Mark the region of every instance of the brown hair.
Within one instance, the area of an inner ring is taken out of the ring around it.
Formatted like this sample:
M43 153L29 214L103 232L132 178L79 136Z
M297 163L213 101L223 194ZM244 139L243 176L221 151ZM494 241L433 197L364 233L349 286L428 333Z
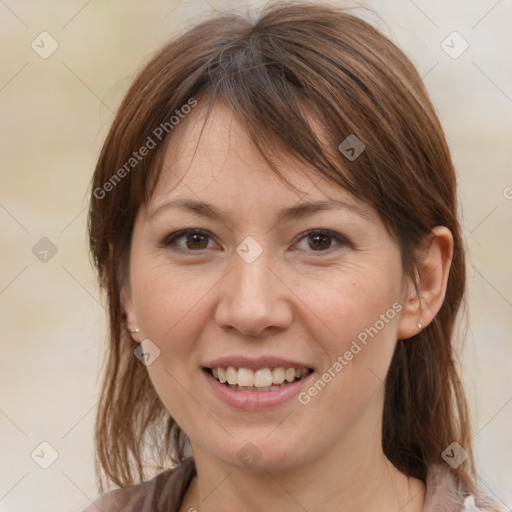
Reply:
M102 149L93 178L89 218L90 247L108 303L110 322L110 344L96 426L97 470L122 488L145 478L144 446L153 446L153 455L161 466L183 460L186 437L163 406L150 381L146 369L133 354L135 344L127 331L120 298L121 283L126 276L133 224L138 209L148 201L160 174L166 143L178 130L168 120L192 100L211 109L214 101L224 101L243 124L255 146L279 176L271 155L285 152L304 161L319 174L373 206L400 247L404 274L414 279L415 251L432 228L439 225L448 227L454 238L454 250L444 303L434 320L411 341L398 340L386 383L382 438L384 454L404 474L425 480L429 466L442 462L441 453L455 440L470 454L467 461L453 470L456 480L471 492L476 484L467 407L456 367L452 335L465 290L465 259L457 213L456 176L443 131L417 71L400 49L368 23L344 10L326 5L280 2L268 6L255 21L231 12L206 20L164 46L138 74L121 104ZM358 158L350 162L336 148L353 133L367 148ZM129 170L126 164L137 150L155 138L156 127L166 127L162 142ZM321 143L312 127L311 112L325 131L326 140ZM99 476L101 492L104 476Z

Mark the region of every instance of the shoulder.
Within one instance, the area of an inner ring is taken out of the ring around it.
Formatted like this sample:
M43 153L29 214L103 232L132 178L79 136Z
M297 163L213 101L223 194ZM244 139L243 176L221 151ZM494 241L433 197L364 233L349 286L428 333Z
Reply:
M195 466L192 458L189 458L174 468L163 471L149 480L130 487L112 490L101 495L88 505L80 512L147 512L160 511L173 512L178 510L183 496L190 481L195 474Z
M467 492L456 479L449 468L439 464L429 468L427 476L425 500L423 512L505 512L509 510L486 495L482 493L475 496Z

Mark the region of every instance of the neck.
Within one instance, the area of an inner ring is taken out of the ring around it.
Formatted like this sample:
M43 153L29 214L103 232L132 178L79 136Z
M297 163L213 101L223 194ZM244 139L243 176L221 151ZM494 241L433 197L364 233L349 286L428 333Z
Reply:
M385 458L378 463L367 467L366 471L359 469L344 470L327 475L316 470L310 465L302 475L296 470L294 475L281 473L265 472L257 474L235 469L207 474L198 469L198 477L192 481L182 510L196 509L201 512L229 512L240 510L255 512L263 509L278 510L285 512L320 510L327 512L346 512L356 510L363 510L367 512L380 512L384 510L400 510L400 512L418 512L422 510L425 490L423 484L402 474Z

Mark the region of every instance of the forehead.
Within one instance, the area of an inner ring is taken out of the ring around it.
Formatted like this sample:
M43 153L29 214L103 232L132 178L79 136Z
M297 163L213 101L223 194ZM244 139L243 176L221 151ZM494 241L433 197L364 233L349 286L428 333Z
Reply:
M296 202L301 199L309 201L321 201L336 199L357 204L362 208L370 208L338 185L329 182L315 169L276 146L270 154L271 159L291 186L278 177L265 160L231 110L220 102L215 104L207 117L206 108L199 106L180 123L179 128L170 139L166 150L162 171L150 203L154 206L169 198L185 196L192 199L214 201L218 204L228 200L252 200L272 204ZM320 123L313 123L318 138L322 139Z

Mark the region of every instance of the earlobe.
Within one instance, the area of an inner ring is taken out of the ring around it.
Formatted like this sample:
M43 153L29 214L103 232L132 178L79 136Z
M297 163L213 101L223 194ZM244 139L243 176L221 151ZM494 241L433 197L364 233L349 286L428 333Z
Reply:
M399 339L407 339L417 334L429 324L440 310L444 300L453 253L453 237L449 229L444 226L436 226L425 239L425 245L418 256L416 282L410 284L409 292L405 301L397 335Z
M125 325L129 332L131 336L135 341L140 342L139 335L140 331L134 310L132 301L131 292L126 289L124 286L121 292L121 305L124 313L125 321Z

